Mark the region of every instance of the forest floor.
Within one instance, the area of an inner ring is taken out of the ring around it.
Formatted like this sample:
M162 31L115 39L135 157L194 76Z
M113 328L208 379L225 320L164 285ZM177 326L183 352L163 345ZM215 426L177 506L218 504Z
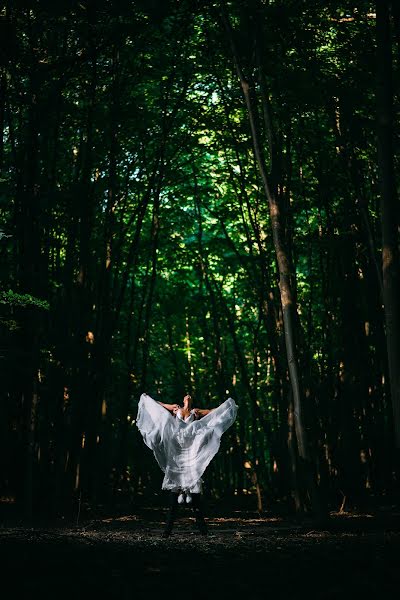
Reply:
M357 597L383 600L396 597L400 588L400 513L393 508L380 514L360 513L331 513L330 525L316 530L311 523L298 523L290 519L248 511L233 511L228 514L208 517L209 535L204 537L197 533L191 513L185 508L180 510L172 536L166 539L161 536L167 511L160 508L148 508L129 514L81 519L78 525L41 522L29 527L17 522L0 521L0 590L3 598L75 600L92 597L125 600L175 597L184 600L202 598L285 599L332 600Z

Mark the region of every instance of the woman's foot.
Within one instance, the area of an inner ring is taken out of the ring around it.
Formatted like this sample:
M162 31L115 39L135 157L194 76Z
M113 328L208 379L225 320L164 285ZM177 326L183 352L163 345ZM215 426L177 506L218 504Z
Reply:
M185 501L185 497L183 493L180 493L178 497L178 500L177 500L179 504L183 504Z
M192 497L190 493L186 493L186 503L189 504L192 502Z

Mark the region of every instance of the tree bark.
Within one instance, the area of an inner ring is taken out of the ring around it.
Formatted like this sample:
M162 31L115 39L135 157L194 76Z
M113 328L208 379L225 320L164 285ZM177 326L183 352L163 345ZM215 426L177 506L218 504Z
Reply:
M377 36L377 126L378 160L380 177L382 244L382 265L383 295L386 326L386 338L395 442L396 446L400 451L400 268L398 242L398 232L399 216L394 167L393 144L393 101L392 78L392 57L389 0L377 0L376 6L377 10L376 32Z
M271 222L273 243L275 248L279 278L279 285L283 317L284 331L289 374L293 397L293 412L298 451L304 470L304 475L309 493L312 506L319 519L326 517L321 506L318 489L315 479L314 467L308 445L303 412L303 400L301 392L296 344L296 326L298 319L293 285L292 281L296 274L291 272L290 261L284 242L284 236L283 217L279 201L272 188L268 176L263 153L260 143L260 138L254 104L251 97L249 84L242 69L231 26L226 11L222 10L222 19L230 46L235 67L242 89L248 115L255 158L261 177L266 198L268 202ZM269 131L268 137L270 141L274 138ZM268 114L268 107L264 104L264 109ZM271 124L270 118L265 122ZM271 157L275 154L271 152Z
M290 268L289 260L283 244L283 234L281 222L281 212L279 204L271 189L259 140L259 135L256 125L253 104L250 97L250 88L240 65L238 54L233 38L233 33L227 16L223 13L223 19L230 43L236 70L241 85L249 119L254 152L269 206L273 239L279 272L279 284L283 316L287 357L291 384L293 389L294 409L296 432L300 456L305 459L308 457L305 429L303 422L302 406L294 334L294 313L293 295L291 281L292 274Z

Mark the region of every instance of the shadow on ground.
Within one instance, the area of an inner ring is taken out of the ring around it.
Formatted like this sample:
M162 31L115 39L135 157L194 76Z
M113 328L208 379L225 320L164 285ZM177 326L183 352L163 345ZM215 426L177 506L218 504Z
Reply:
M175 597L187 600L202 598L286 599L331 600L359 597L375 599L396 597L400 586L399 554L400 546L400 516L393 512L384 515L331 513L331 521L326 529L316 529L310 524L299 524L282 518L249 512L236 512L208 519L209 536L198 535L189 512L182 510L172 536L166 540L162 536L165 512L159 509L148 509L132 514L84 520L77 526L41 523L29 528L20 524L2 523L0 530L0 546L2 573L2 590L9 589L4 598L43 599L117 598L121 600Z

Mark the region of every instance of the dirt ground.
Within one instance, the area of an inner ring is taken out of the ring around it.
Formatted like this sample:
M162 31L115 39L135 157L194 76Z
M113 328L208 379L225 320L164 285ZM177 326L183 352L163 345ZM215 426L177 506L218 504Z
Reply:
M327 600L359 597L380 600L398 597L400 586L400 514L393 510L377 515L365 513L331 513L331 521L326 529L314 529L311 522L300 524L287 519L250 512L233 511L229 515L208 517L209 534L205 537L197 534L191 513L185 508L180 510L173 535L165 540L162 536L166 513L164 509L151 508L124 515L82 519L79 524L39 523L29 528L19 523L0 522L1 584L2 598L75 600L92 597L128 600L176 597L181 600L227 598L288 600L301 598Z

